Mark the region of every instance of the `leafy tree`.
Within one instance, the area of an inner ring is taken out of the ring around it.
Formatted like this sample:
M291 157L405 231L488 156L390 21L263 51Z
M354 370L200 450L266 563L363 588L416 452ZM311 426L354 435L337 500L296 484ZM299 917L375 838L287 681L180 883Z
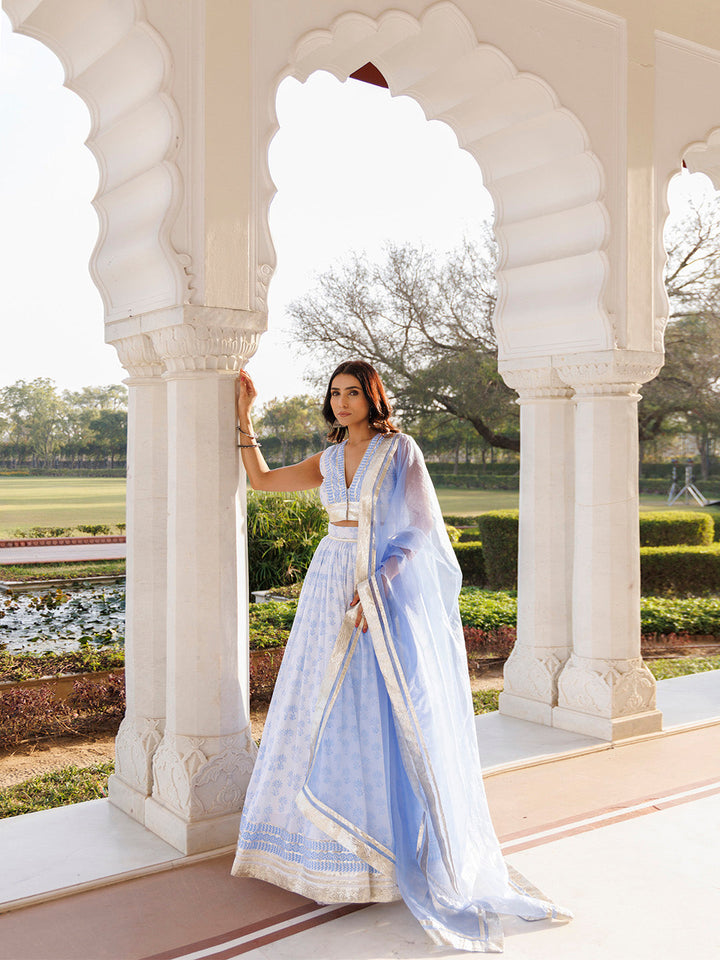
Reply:
M127 390L123 385L114 384L106 386L85 387L78 391L63 391L63 400L66 406L64 451L75 459L83 455L98 455L110 458L111 464L115 456L123 456L126 446L127 424ZM116 434L111 442L110 435L114 430Z
M52 381L46 378L38 378L29 382L21 380L0 390L0 401L3 411L3 444L15 462L30 454L34 466L39 462L48 464L59 450L62 437L62 405Z
M89 428L93 437L92 445L97 453L106 458L113 467L115 457L125 455L127 440L127 411L118 409L101 409L96 411L89 423Z
M481 245L467 241L441 261L433 254L410 244L387 244L384 260L374 264L360 254L321 275L315 290L288 308L300 347L311 353L318 372L317 386L324 382L338 361L345 358L361 358L375 365L394 394L400 413L407 419L432 411L466 422L491 446L517 451L519 447L518 414L514 392L505 385L497 370L497 345L491 319L495 303L496 246L488 225Z
M321 448L324 444L327 431L327 426L320 412L320 406L317 400L307 395L302 395L284 399L274 399L264 406L257 421L257 429L263 433L263 441L271 449L273 445L278 449L282 465L286 465L292 451L292 459L301 459L312 451Z
M60 396L53 381L45 377L28 382L21 380L0 389L0 453L15 465L30 458L33 466L53 464L59 457L76 459L82 455L101 455L113 462L114 458L124 454L127 430L126 391L123 386L87 387L77 392L65 391Z
M420 445L426 458L431 459L435 458L453 462L453 473L457 475L461 461L469 462L471 455L480 452L484 464L489 451L494 451L469 423L446 414L430 411L411 417L404 417L403 426L410 432Z

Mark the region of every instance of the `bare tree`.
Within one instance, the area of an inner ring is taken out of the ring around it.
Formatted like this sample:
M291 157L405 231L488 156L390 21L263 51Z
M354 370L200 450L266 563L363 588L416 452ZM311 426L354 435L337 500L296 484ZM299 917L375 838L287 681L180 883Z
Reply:
M665 279L670 308L668 325L665 334L666 362L657 378L645 386L639 409L640 440L642 444L669 433L689 433L695 436L701 457L703 476L707 476L712 439L720 434L720 205L716 199L706 199L696 204L691 203L684 214L667 230L665 239L668 258Z
M359 254L320 276L315 290L289 307L297 342L314 357L316 385L321 386L336 364L346 358L362 358L375 366L390 386L400 412L411 417L434 410L467 422L492 446L515 451L519 449L518 416L514 393L505 385L497 370L497 345L491 320L496 298L495 272L496 247L488 224L482 245L466 242L443 260L419 246L388 244L382 261L374 263Z

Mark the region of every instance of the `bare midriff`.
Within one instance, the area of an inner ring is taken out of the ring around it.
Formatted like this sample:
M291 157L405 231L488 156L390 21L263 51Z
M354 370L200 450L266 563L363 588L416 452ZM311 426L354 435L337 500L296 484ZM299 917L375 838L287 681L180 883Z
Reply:
M333 521L333 525L337 526L348 527L355 527L359 526L358 521L344 520L339 521Z

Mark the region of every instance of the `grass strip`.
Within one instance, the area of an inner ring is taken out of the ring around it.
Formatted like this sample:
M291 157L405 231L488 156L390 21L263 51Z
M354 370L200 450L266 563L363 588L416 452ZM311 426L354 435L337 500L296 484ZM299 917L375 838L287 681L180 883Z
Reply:
M475 691L472 695L474 711L475 715L497 711L500 692L501 690L491 689L489 690L483 690Z
M687 657L674 659L652 660L644 661L657 680L662 680L720 669L720 656L710 656L708 657Z
M45 775L39 776L7 788L0 790L0 819L100 798L107 796L107 780L114 770L114 763L110 761L85 767L69 766Z
M16 564L0 565L0 581L17 581L82 579L99 576L125 576L126 570L126 562L124 559L85 561L68 561L52 563Z

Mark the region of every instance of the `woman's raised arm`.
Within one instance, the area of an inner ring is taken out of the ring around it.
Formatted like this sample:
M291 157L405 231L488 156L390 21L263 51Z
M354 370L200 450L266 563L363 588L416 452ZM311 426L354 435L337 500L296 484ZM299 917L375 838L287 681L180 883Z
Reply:
M241 449L243 464L252 488L256 490L282 492L309 489L319 487L323 479L319 464L321 452L299 463L275 469L270 469L261 453L253 430L250 411L258 391L246 371L241 371L236 382L236 398L239 433L239 445Z

